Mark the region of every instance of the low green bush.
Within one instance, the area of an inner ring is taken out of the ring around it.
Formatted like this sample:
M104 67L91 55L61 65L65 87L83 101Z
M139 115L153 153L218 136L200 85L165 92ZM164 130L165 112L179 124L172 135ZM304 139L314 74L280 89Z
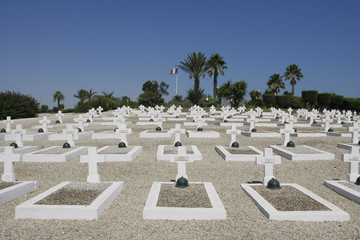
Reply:
M22 118L26 118L35 117L38 112L39 114L39 103L36 99L29 95L25 95L18 92L10 91L0 92L0 119L6 119L7 116L11 116L12 119Z

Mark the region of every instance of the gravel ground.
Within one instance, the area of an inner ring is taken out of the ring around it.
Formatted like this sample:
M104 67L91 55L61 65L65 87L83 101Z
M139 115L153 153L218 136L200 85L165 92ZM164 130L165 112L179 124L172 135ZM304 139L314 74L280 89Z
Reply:
M14 182L0 182L0 190L4 189L11 186L18 184Z
M210 124L205 128L220 132L220 139L188 139L185 134L181 134L182 145L197 145L204 159L187 165L187 174L190 182L212 182L227 212L227 219L215 221L193 221L142 220L142 212L153 182L168 182L176 176L177 168L176 164L156 160L157 145L171 145L174 139L140 139L139 132L146 130L153 130L153 126L136 126L136 117L129 117L133 124L127 126L134 131L128 137L129 145L143 145L143 151L133 162L117 162L99 163L99 173L103 182L124 181L124 188L110 206L98 220L91 221L69 220L47 220L15 219L15 207L27 200L64 181L85 182L88 174L88 165L79 162L79 157L66 162L56 163L15 163L15 172L17 180L22 181L31 180L38 181L40 185L37 190L0 206L0 239L360 239L360 205L341 196L323 185L323 180L346 179L348 164L341 161L341 154L348 151L336 147L337 143L349 142L349 138L335 137L311 138L290 138L297 145L303 144L336 154L335 160L325 161L292 161L282 158L281 165L274 165L274 176L282 183L297 183L339 207L350 214L350 222L320 222L276 221L268 220L241 188L240 184L253 181L261 181L263 177L263 167L251 162L226 162L215 151L215 145L227 146L231 136L226 134L226 128ZM284 138L253 138L242 136L236 136L240 146L253 146L261 150L270 145L282 145ZM116 146L120 141L110 139L92 140L88 137L75 141L77 146ZM24 142L28 146L36 146L40 149L54 145L62 146L63 141L49 141L42 139L34 142ZM38 124L39 118L16 120L14 125L22 122L24 129ZM85 132L96 128L100 131L113 130L114 126L94 126L85 127ZM67 114L64 118L65 123L71 123L76 114ZM164 129L174 128L174 123L166 121L163 125ZM7 146L11 143L0 140L0 146ZM55 115L48 115L53 124L56 119ZM248 130L248 126L238 127L239 130ZM61 131L60 127L49 131ZM0 171L3 172L3 164L0 164ZM1 121L0 128L6 126ZM271 130L278 132L280 127Z

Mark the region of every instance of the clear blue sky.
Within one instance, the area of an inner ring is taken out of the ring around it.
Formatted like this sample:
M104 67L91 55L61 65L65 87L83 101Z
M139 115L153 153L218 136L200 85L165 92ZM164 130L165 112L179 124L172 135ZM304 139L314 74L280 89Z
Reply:
M92 89L100 93L114 91L117 97L128 96L135 101L141 92L142 84L148 80L164 81L170 85L168 100L175 94L175 77L170 75L170 68L176 65L190 53L201 51L209 57L212 53L219 53L227 63L228 69L218 80L219 85L228 80L245 80L248 84L248 91L254 89L264 91L269 76L275 73L283 74L288 64L297 64L302 70L304 77L295 87L295 95L300 96L302 90L317 90L321 92L332 92L349 97L360 97L360 1L301 0L227 1L189 1L149 1L37 0L0 0L0 91L11 90L31 95L44 104L55 106L52 97L55 91L60 90L66 96L65 107L72 108L77 101L73 96L79 88ZM193 82L186 73L179 71L179 94L186 95L186 90L193 87ZM212 78L206 77L200 80L200 87L205 89L205 93L212 95ZM291 92L291 85L286 80L286 90Z

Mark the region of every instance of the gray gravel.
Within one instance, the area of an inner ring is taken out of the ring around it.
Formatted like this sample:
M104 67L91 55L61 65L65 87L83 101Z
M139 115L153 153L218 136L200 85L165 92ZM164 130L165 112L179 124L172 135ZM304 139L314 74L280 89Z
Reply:
M174 139L139 139L139 132L146 130L153 130L153 126L144 127L136 126L136 118L132 117L127 120L134 122L129 126L134 132L128 136L129 145L143 145L143 151L134 161L121 163L117 162L99 163L99 173L103 182L124 181L124 189L97 221L63 220L36 220L26 219L18 220L14 218L16 206L63 181L85 182L88 174L88 165L79 162L79 157L66 162L56 163L15 163L15 173L18 181L32 180L39 181L40 186L37 190L0 206L0 239L295 239L360 239L360 205L341 196L323 185L324 180L345 179L349 164L341 161L341 154L348 151L336 147L337 143L351 141L347 138L335 137L311 138L290 138L297 145L305 144L335 154L335 160L325 161L292 161L282 158L281 165L274 165L274 176L282 183L297 183L339 207L350 214L350 222L316 222L276 221L268 220L241 188L240 184L252 181L263 181L263 166L258 166L252 162L226 162L215 151L215 145L226 146L230 141L230 136L226 134L226 128L209 124L206 129L220 132L220 139L188 139L185 134L181 134L182 145L197 145L204 159L187 165L187 174L190 182L212 182L227 212L227 219L216 221L186 221L142 220L142 212L153 182L167 182L176 177L177 164L156 160L157 145L171 145ZM253 146L261 150L270 145L281 145L285 138L253 138L242 136L236 136L240 146ZM111 139L95 140L89 137L75 141L77 146L116 146L120 141ZM25 142L26 146L35 145L40 148L63 144L63 141L48 141L44 139L32 142ZM14 128L16 123L23 123L24 129L36 124L42 116L38 118L15 120ZM113 126L92 126L84 128L86 132L96 127L105 131L113 130ZM65 114L65 123L71 122L76 115ZM163 124L164 129L174 128L174 123L167 122ZM0 146L6 146L11 143L0 140ZM55 115L48 115L53 124L56 119ZM248 125L237 129L248 131ZM3 164L0 164L0 171L3 172ZM0 128L6 126L0 121ZM281 128L273 128L276 132Z

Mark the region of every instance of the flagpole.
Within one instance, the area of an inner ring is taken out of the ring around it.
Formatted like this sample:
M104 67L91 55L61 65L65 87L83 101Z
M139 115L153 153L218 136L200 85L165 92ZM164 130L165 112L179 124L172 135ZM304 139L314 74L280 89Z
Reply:
M178 72L176 75L176 97L178 94Z

